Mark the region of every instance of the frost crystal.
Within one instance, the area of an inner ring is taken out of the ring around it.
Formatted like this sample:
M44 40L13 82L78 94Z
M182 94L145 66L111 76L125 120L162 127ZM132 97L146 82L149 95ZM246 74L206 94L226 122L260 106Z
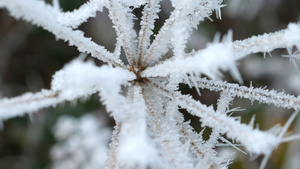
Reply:
M51 154L55 162L54 168L105 168L109 169L118 168L138 168L142 169L151 168L175 169L194 168L208 169L217 168L227 168L230 163L230 158L218 156L217 145L226 144L240 150L234 143L241 145L249 155L265 155L261 168L264 168L270 155L282 142L298 138L298 136L285 136L286 131L299 110L300 98L271 90L242 86L221 81L223 72L229 72L235 80L242 84L242 78L237 68L239 60L252 53L270 52L278 48L286 48L292 64L296 67L295 59L299 59L300 39L300 24L290 23L286 29L277 32L255 36L239 41L233 41L231 30L221 41L215 40L204 49L186 53L187 42L199 22L209 17L214 11L221 19L221 8L225 6L222 0L189 0L183 1L171 0L171 4L174 9L157 34L153 33L155 22L161 9L161 0L91 0L72 12L64 12L60 9L58 0L54 0L52 6L41 0L0 0L0 7L8 10L12 16L18 19L23 19L41 27L53 33L57 39L61 39L76 47L81 52L89 54L93 57L107 63L100 67L89 61L85 62L81 59L75 59L54 74L50 89L34 93L27 93L15 98L1 98L0 103L0 121L33 112L46 107L54 106L62 102L88 97L96 93L100 96L100 100L106 107L107 112L114 118L116 125L111 138L108 154L104 153L103 149L107 136L106 131L98 132L95 118L85 117L80 120L61 118L55 130L57 139L66 140L63 145L54 147ZM295 110L295 112L286 123L285 127L278 127L268 131L263 131L253 127L254 117L249 126L241 122L240 118L231 116L230 106L236 97L248 99L252 101L256 100L262 103ZM117 36L115 52L110 52L87 37L77 28L90 17L95 17L97 12L102 10L107 7ZM179 83L187 84L191 87L196 87L199 94L205 89L221 93L216 109L179 92ZM192 115L199 117L202 127L210 127L212 131L208 140L203 138L203 132L197 133L184 118L179 108L184 109ZM139 33L134 29L136 17L132 11L137 8L143 9ZM127 61L121 61L121 50L125 53ZM94 158L103 160L98 164L94 165ZM67 159L58 161L69 154L74 155ZM163 57L171 50L172 57ZM90 161L86 161L88 155L92 157ZM296 53L291 50L297 48ZM84 152L88 150L91 154Z

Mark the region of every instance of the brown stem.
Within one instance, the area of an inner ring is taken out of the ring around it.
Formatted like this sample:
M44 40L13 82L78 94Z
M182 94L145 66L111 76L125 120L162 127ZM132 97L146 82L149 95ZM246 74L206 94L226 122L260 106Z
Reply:
M117 166L117 153L119 145L119 136L121 131L122 125L122 123L117 123L115 127L115 129L113 133L112 140L109 146L109 154L107 162L106 169L115 169Z

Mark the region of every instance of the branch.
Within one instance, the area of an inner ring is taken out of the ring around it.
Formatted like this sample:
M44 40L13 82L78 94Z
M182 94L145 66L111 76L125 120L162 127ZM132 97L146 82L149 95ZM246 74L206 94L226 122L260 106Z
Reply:
M202 132L198 133L196 133L188 123L189 122L184 122L183 119L174 118L175 121L176 119L176 126L173 127L179 127L180 131L179 133L186 143L189 143L190 148L189 148L192 153L196 156L198 161L202 161L201 165L206 165L206 167L207 168L213 168L211 169L218 168L222 168L226 166L226 163L224 163L225 159L218 157L217 154L216 150L214 149L216 144L218 143L217 139L219 138L219 134L215 136L216 139L211 141L211 137L209 141L203 141L202 135L203 133ZM173 114L179 114L179 112L181 116L183 116L177 109L177 112L170 112ZM204 166L200 166L204 168L205 168ZM212 137L212 134L209 136Z
M168 97L177 103L181 107L186 109L193 115L200 117L203 125L210 127L219 132L226 135L230 138L236 140L240 142L244 145L248 152L256 154L269 154L275 148L280 144L281 139L276 136L272 134L267 132L263 132L256 129L254 129L250 126L243 124L231 117L228 117L226 114L214 111L212 107L207 107L199 102L193 100L190 96L182 95L178 92L172 92L162 88L154 84L156 87Z
M232 46L233 52L233 57L237 57L239 59L247 55L252 53L263 52L270 52L275 49L282 48L290 48L294 46L295 45L299 50L300 48L300 24L290 23L287 28L287 29L282 30L272 33L266 33L262 35L252 37L244 40L235 41Z
M214 9L219 8L222 1L220 0L203 0L199 2L192 1L192 0L186 1L176 1L180 3L175 6L175 10L171 14L170 18L166 20L166 21L156 36L154 41L150 46L146 53L148 53L144 57L142 67L146 67L146 65L152 66L153 64L157 63L162 56L168 51L168 46L171 42L171 36L179 38L176 36L183 37L179 40L175 42L179 44L179 46L183 46L187 39L190 35L193 27L194 29L199 22L200 21L205 19L203 18L209 17ZM179 51L183 47L179 47ZM195 15L195 17L190 17Z
M82 5L81 5L79 9L75 9L74 11L70 12L63 12L59 13L59 15L58 20L61 25L68 26L72 28L76 28L80 25L88 20L89 18L94 17L96 16L96 12L100 11L102 12L103 7L104 7L107 0L89 0L89 1Z
M292 108L296 110L300 110L300 99L299 97L295 97L291 95L283 93L279 93L274 90L270 90L259 88L255 88L251 86L249 87L244 86L240 86L237 84L233 84L220 81L211 80L203 79L199 78L198 80L197 78L196 86L203 89L205 88L215 92L223 91L229 94L234 97L236 96L241 98L245 98L253 101L256 100L260 102L261 103L269 104L273 104L278 107L288 108Z
M114 130L112 134L111 143L109 145L109 150L108 157L105 169L115 169L117 166L117 154L119 146L119 136L122 129L122 123L117 123Z
M182 133L180 133L180 122L178 125L174 119L182 115L177 112L177 106L171 102L167 103L165 101L170 99L164 97L164 96L159 94L157 90L153 90L151 86L144 87L144 95L145 102L149 110L148 115L149 121L151 128L151 133L153 133L156 144L162 157L167 163L170 168L178 169L187 168L194 168L193 164L197 162L192 158L192 154L189 150L189 146L188 141L182 144Z
M117 41L121 41L126 55L127 59L131 66L135 64L135 60L137 55L137 43L136 41L137 37L136 33L134 29L134 25L133 21L134 17L130 8L122 5L121 1L113 0L108 0L108 2L109 16L113 23L117 34Z
M47 30L51 32L58 38L69 42L69 45L76 46L78 50L84 53L86 52L91 54L92 56L115 66L126 68L123 63L120 59L114 57L112 53L108 52L104 47L99 45L94 42L89 38L84 37L84 33L79 30L73 30L69 27L61 24L61 22L59 19L61 12L53 6L47 4L43 1L35 0L2 0L0 2L0 6L7 8L11 15L18 19L22 18L25 20L42 27Z
M221 74L220 70L225 71L229 70L236 79L241 81L236 65L237 60L241 59L251 53L262 52L269 52L275 49L280 48L289 48L295 45L300 48L300 24L289 24L288 28L284 30L273 33L256 36L245 40L232 42L228 41L225 43L215 43L211 44L205 49L194 52L189 54L184 58L178 58L171 60L167 60L162 63L152 67L148 68L142 72L142 77L153 77L160 76L165 77L169 75L182 75L187 73L199 75L200 74L204 74L212 78L219 78Z
M42 90L42 91L32 94L34 93L27 93L15 98L2 98L0 101L0 121L19 116L23 116L24 114L34 112L46 107L55 106L60 103L64 101L63 99L59 97L59 93L57 91L47 90Z
M206 48L195 53L190 57L170 59L152 67L149 67L142 72L142 77L155 77L159 76L162 77L166 77L170 75L184 75L188 73L197 75L204 74L212 78L218 78L222 75L220 70L226 71L231 69L233 72L237 72L236 65L236 58L232 57L233 53L230 46L227 46L223 44L212 44Z
M161 10L159 9L160 5L159 4L160 0L148 0L148 3L145 5L141 22L141 28L139 34L138 55L137 64L140 66L142 58L145 55L146 51L150 44L150 38L153 33L152 31L154 28L154 23L156 18L157 20L158 16L158 12Z
M145 104L142 94L142 88L136 85L134 86L130 86L128 90L127 101L128 105L131 109L123 109L123 113L128 117L125 119L123 119L122 128L119 134L119 143L117 155L117 161L121 168L148 168L146 167L155 168L161 168L157 162L160 161L159 154L156 150L152 140L147 134L147 128L146 117L147 107ZM130 155L127 153L130 152ZM120 107L123 108L123 106Z
M62 70L58 71L54 74L51 86L51 90L43 90L35 94L29 93L13 98L5 98L0 100L0 119L3 120L17 116L24 115L26 112L31 113L43 108L56 105L64 101L69 101L83 97L87 97L95 93L100 91L106 102L103 102L108 106L118 106L122 100L119 99L125 96L120 95L121 85L126 84L135 77L132 73L121 68L112 68L107 66L97 67L93 62L83 62L82 60L76 59L65 66ZM75 74L77 78L73 78Z

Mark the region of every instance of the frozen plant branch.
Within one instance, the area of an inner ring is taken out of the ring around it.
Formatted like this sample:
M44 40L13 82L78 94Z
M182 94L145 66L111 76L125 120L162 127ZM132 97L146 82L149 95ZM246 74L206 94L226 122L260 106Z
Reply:
M19 19L22 18L25 20L42 27L47 30L53 33L56 37L56 38L68 41L70 46L76 46L80 52L87 53L91 54L92 56L115 66L121 67L125 67L121 60L114 57L113 54L108 51L102 46L98 45L89 38L84 37L84 33L79 30L74 30L68 26L62 24L63 20L60 19L61 14L62 15L60 10L54 7L47 4L43 1L33 0L25 0L27 1L19 0L0 0L0 6L4 6L11 11L11 15Z
M86 22L89 18L94 17L96 16L96 12L100 11L101 13L104 6L105 6L106 0L91 0L81 6L80 8L70 12L60 12L58 17L58 21L61 25L68 26L74 29L81 25L82 23Z
M0 120L4 120L19 116L23 116L25 113L30 112L35 112L40 109L43 108L47 107L54 106L63 101L59 96L57 92L49 90L43 90L39 92L34 94L30 93L27 93L22 95L15 98L2 98L0 102L0 108L1 106L0 113Z
M254 154L268 154L280 143L280 139L278 139L275 135L265 132L260 131L244 124L242 124L238 121L231 117L228 117L226 114L214 111L212 107L207 107L199 102L194 100L189 96L179 94L181 93L168 91L160 87L156 87L162 92L171 99L176 102L181 107L186 109L193 115L200 117L203 125L210 127L223 134L225 134L230 138L238 141L242 143L248 151ZM264 140L264 142L260 142L259 140Z
M4 120L10 118L22 115L26 113L31 113L43 108L57 105L59 103L66 101L71 101L80 98L89 96L97 92L101 91L101 96L107 98L105 102L113 107L116 105L124 104L126 103L122 103L122 96L119 94L122 83L129 80L133 78L131 72L127 72L122 69L118 68L113 68L105 66L100 68L95 66L92 62L84 62L79 59L74 60L59 71L54 74L51 86L51 90L43 90L40 92L34 94L30 93L25 94L21 96L13 98L2 98L0 101L0 119ZM121 76L124 78L113 78L113 76ZM108 88L114 86L114 90L108 90ZM76 75L77 78L72 77Z
M294 46L300 48L300 24L289 24L288 28L284 30L273 33L256 36L250 38L245 40L232 42L230 37L226 42L220 43L213 43L208 45L205 49L189 54L184 58L179 58L171 59L156 65L145 70L142 75L145 77L165 77L169 75L192 73L199 74L204 74L212 78L218 78L221 74L220 70L225 71L231 71L233 76L238 80L241 81L237 72L236 67L236 62L240 59L252 53L263 52L269 52L275 49L282 48L290 48ZM218 51L222 51L221 53Z
M260 103L271 104L276 105L274 106L281 107L291 109L299 110L300 108L300 101L299 97L291 96L293 95L285 94L284 92L278 93L277 91L273 90L269 90L261 88L255 88L251 86L250 87L242 86L235 84L228 83L221 81L210 80L201 78L198 78L195 87L198 87L202 89L209 89L209 90L218 92L221 91L225 92L233 97L237 97L244 98L248 99L252 101L256 100L260 102Z
M53 75L50 89L41 91L34 94L30 93L12 98L1 98L0 103L0 121L34 112L46 107L55 106L61 102L84 98L96 93L100 96L100 100L111 117L115 120L116 124L111 140L105 168L110 169L120 168L125 169L133 168L142 169L198 169L227 169L231 161L229 158L219 156L219 152L216 148L220 143L235 147L235 143L230 143L224 136L244 146L247 153L261 155L265 155L261 168L265 166L273 150L277 148L280 143L299 138L299 135L285 136L288 128L298 113L295 113L288 119L284 127L275 127L268 131L263 131L253 128L254 117L249 125L243 124L240 117L231 117L228 113L237 109L229 109L235 97L257 100L261 103L272 104L278 107L299 110L300 101L297 97L271 90L242 86L221 81L223 72L228 71L238 81L242 84L242 78L237 68L239 60L252 53L263 52L270 52L279 48L287 48L291 60L296 59L298 53L292 54L293 47L300 48L300 25L291 23L286 30L251 37L245 40L235 41L231 40L233 32L229 31L222 41L216 40L209 44L203 49L186 54L187 42L195 28L196 30L199 23L216 11L217 17L221 18L220 8L225 7L222 0L188 0L184 1L176 0L170 0L173 10L170 16L165 22L156 35L153 33L163 0L90 0L77 9L70 12L63 12L59 6L59 0L53 0L53 6L42 0L0 0L0 8L5 8L14 18L26 20L51 32L59 39L66 41L72 46L76 46L79 51L89 54L107 64L100 67L89 61L85 62L81 59L76 59L67 64ZM109 52L102 46L92 41L92 37L87 37L77 28L91 17L95 17L97 12L101 12L104 8L108 9L108 16L112 21L117 37L114 53ZM179 83L185 83L191 87L195 86L199 95L202 89L221 92L216 111L212 106L208 107L188 95L182 95L178 89ZM203 132L197 133L179 110L183 108L190 114L199 118L202 125L211 128L212 132L207 140L203 139ZM141 9L140 30L135 30L135 23L136 17L133 13ZM174 55L163 61L164 56L169 51ZM121 60L121 53L124 53L128 62ZM208 76L211 80L201 78L202 75Z

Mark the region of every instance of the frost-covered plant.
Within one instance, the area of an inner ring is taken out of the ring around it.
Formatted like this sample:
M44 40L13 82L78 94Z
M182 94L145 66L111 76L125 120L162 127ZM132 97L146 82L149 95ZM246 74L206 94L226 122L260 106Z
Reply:
M223 71L229 71L236 80L241 83L242 79L237 68L237 61L252 53L262 52L266 53L278 48L286 48L292 61L299 56L292 52L293 47L300 50L300 24L289 24L287 29L273 33L256 36L240 41L232 41L231 32L221 41L217 38L204 49L185 53L187 41L199 23L216 11L219 18L223 0L170 0L174 9L157 34L153 35L154 24L160 10L160 0L91 0L72 12L62 12L59 7L58 0L54 0L52 6L40 0L0 0L0 7L5 8L16 18L21 18L40 26L51 32L59 39L64 40L77 47L80 52L86 53L108 64L100 67L89 61L85 62L80 58L72 61L63 68L54 74L50 89L41 91L37 93L27 93L21 96L13 98L3 98L0 102L0 120L4 120L28 113L32 113L42 108L56 105L62 102L89 96L97 92L107 110L117 123L112 136L105 168L202 168L227 168L230 162L227 158L219 157L215 146L222 142L232 145L224 136L241 144L250 155L265 155L261 168L265 166L268 158L274 149L281 143L297 138L299 136L285 136L288 127L296 116L300 105L300 98L286 94L259 88L247 87L220 81ZM253 119L249 125L240 122L239 118L231 117L229 106L236 97L242 98L296 110L283 127L276 127L268 131L262 131L253 127ZM83 35L83 32L76 28L89 18L95 16L97 11L102 11L103 8L107 8L117 35L117 42L113 54ZM204 88L213 91L221 92L216 109L207 106L187 95L182 94L178 89L180 82L196 88L199 92ZM179 108L186 109L190 114L200 117L201 124L212 129L209 139L204 141L201 133L195 132L188 122L184 122L183 114L179 112ZM134 20L133 9L143 7L139 33L134 30ZM124 63L120 58L122 49L126 56L128 64ZM169 58L164 57L168 51L172 51L173 56Z

